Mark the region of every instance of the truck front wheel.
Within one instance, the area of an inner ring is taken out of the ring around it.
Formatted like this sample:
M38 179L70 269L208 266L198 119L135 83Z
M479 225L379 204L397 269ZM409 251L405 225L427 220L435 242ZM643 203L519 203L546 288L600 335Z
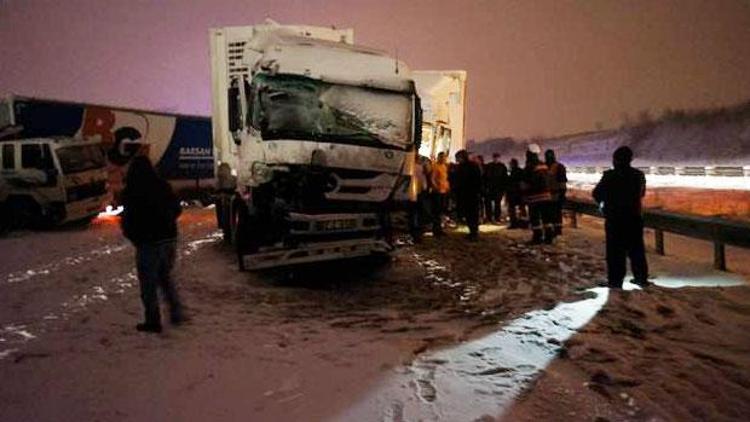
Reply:
M41 219L41 210L37 203L29 198L23 197L17 197L9 200L7 206L7 211L10 223L10 229L25 229L30 228L40 223Z
M10 218L7 205L3 202L0 202L0 234L4 234L6 232L10 229Z

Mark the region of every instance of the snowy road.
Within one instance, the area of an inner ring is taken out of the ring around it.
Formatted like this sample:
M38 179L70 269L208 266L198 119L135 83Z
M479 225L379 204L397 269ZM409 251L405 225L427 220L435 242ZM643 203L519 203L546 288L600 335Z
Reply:
M76 316L86 317L90 307L137 287L133 249L121 234L117 218L103 217L94 221L90 227L64 227L50 232L14 232L7 238L0 239L0 248L3 252L0 268L0 346L0 357L8 357L14 352L22 350L24 344L43 335L61 322ZM198 216L189 212L182 220L182 226L186 228L181 239L181 256L188 256L204 244L216 242L219 238L208 215Z
M533 248L523 244L529 234L485 225L481 242L467 245L459 232L439 242L428 237L422 245L401 247L389 265L363 261L300 270L291 280L238 272L231 251L221 244L210 210L188 209L181 219L180 259L176 276L193 322L155 336L135 332L134 325L141 316L131 248L120 235L116 219L102 219L89 229L73 228L41 233L23 232L0 240L0 379L9 380L0 384L0 420L341 420L576 420L603 417L610 420L729 419L750 410L750 359L750 341L745 334L750 327L750 290L743 275L712 272L710 262L650 256L658 285L647 292L591 289L603 276L601 233L595 221L584 220L584 228L569 232L556 245ZM704 397L707 378L718 385L715 398ZM696 396L703 400L686 410L679 402ZM658 380L650 378L643 368L659 374Z

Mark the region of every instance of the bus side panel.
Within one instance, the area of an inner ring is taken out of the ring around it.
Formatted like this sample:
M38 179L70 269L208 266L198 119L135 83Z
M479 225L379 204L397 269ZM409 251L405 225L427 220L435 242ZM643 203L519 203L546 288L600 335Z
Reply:
M195 119L178 117L169 145L158 163L158 168L161 175L169 180L186 179L209 179L213 177L214 169L211 122L207 119Z

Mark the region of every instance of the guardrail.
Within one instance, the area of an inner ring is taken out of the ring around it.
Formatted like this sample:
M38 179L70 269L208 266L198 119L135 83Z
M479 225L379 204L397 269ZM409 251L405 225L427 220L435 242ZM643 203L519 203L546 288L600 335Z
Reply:
M657 210L645 210L644 215L644 226L655 230L655 247L657 254L665 255L664 240L664 231L698 239L711 241L714 245L714 268L719 270L726 271L725 244L745 248L750 248L750 224L711 217L692 216ZM569 213L573 227L577 227L577 214L584 214L603 218L598 206L592 202L588 202L572 200L567 200L565 206Z

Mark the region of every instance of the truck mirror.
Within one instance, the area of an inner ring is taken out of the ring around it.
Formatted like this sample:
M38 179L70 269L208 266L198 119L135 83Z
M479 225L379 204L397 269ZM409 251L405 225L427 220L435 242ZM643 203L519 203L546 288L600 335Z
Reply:
M231 86L228 91L228 112L229 128L230 132L235 132L241 129L242 123L242 117L240 111L240 97L239 99L240 91L237 86Z

